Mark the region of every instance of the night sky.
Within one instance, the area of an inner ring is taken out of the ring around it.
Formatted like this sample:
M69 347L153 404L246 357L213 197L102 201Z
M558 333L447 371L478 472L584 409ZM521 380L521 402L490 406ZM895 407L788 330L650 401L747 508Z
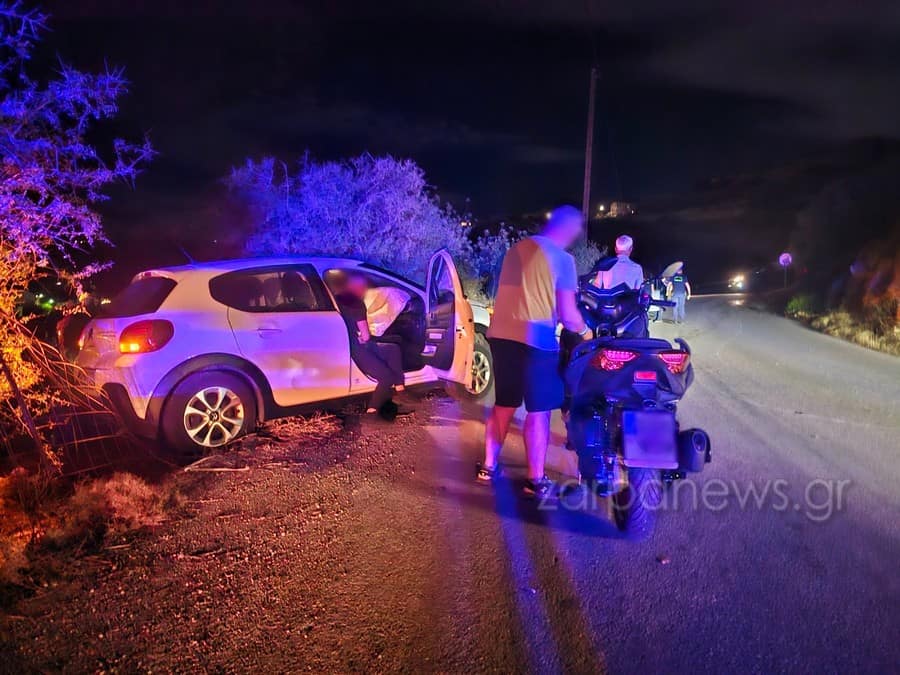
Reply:
M160 154L131 193L117 194L107 209L112 236L124 246L162 225L208 232L224 222L217 180L246 157L271 154L290 160L308 150L317 158L330 159L366 151L412 157L422 165L442 196L460 208L467 197L476 216L485 219L541 210L561 201L580 203L588 74L595 52L602 74L598 104L594 190L597 199L624 198L638 202L687 191L709 177L757 172L797 157L864 137L900 138L900 2L705 2L698 0L613 3L522 1L370 2L261 0L231 2L72 0L42 3L53 16L39 64L60 57L86 70L101 67L104 61L124 66L133 86L114 132L135 136L147 130Z

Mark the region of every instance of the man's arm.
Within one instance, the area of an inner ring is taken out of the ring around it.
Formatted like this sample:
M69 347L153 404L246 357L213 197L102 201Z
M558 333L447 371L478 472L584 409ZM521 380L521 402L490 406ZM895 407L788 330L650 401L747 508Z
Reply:
M692 293L691 288L689 282L685 281L686 295L686 299L690 299Z
M557 268L556 291L556 302L558 318L565 328L582 336L586 333L588 329L576 304L576 292L578 288L578 277L574 258L569 255L565 254Z
M359 342L362 344L368 343L371 338L371 335L368 324L367 320L364 319L357 322L357 327L359 335Z
M575 291L559 289L556 293L557 309L560 321L567 330L582 335L588 330L581 313L577 307Z

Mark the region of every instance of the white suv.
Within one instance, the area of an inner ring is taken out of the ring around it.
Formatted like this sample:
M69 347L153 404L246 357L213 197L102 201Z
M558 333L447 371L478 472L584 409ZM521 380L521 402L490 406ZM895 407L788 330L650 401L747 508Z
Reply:
M408 386L443 380L455 391L480 399L492 385L490 354L483 336L488 313L479 306L477 326L450 255L442 250L431 258L425 288L364 262L335 258L260 258L201 263L142 272L83 330L77 361L107 393L137 433L160 439L176 449L191 450L221 446L254 429L258 421L289 415L309 404L368 393L376 386L352 361L346 324L337 310L331 287L337 278L351 270L365 274L373 286L396 286L406 291L412 298L394 323L404 326L404 367Z

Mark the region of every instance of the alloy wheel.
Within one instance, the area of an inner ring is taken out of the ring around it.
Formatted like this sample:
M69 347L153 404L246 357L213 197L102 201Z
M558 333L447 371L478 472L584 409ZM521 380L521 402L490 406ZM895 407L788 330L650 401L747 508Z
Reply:
M210 448L224 445L235 439L240 432L244 422L244 406L238 395L226 387L216 386L206 388L193 395L185 407L183 418L185 430L193 442L200 446Z
M472 372L472 383L469 389L471 393L478 395L485 391L490 384L491 370L489 360L485 353L475 350L473 355Z

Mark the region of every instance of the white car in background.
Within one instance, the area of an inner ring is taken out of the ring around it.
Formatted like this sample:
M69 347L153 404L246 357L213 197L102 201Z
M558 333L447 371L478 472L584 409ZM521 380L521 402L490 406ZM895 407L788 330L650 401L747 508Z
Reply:
M142 272L83 330L77 361L107 393L133 429L141 435L160 439L175 449L193 451L224 445L253 430L259 422L300 412L312 404L370 393L376 384L351 361L348 329L335 304L332 288L340 276L350 271L364 274L373 286L394 286L405 290L411 299L395 322L402 322L415 343L405 344L404 363L407 386L444 381L452 393L473 399L485 396L493 384L490 355L484 335L490 315L484 307L473 308L465 298L455 266L447 251L439 251L430 260L425 288L384 270L356 260L312 257L258 258L199 263Z

